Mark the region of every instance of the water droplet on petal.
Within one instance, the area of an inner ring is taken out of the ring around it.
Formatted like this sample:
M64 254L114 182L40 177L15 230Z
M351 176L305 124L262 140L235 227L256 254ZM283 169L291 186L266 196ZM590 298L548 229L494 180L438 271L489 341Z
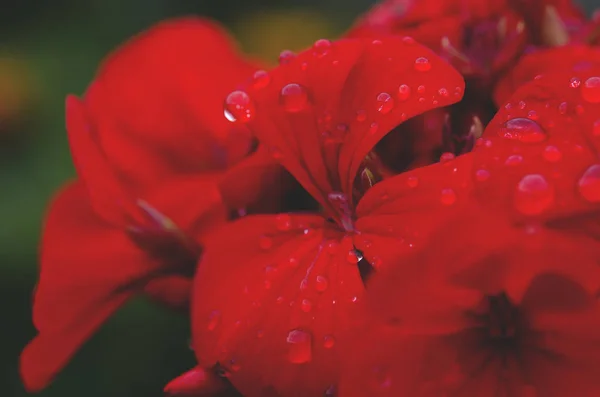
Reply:
M424 94L426 90L426 87L423 85L419 85L417 88L417 92L420 94Z
M296 55L293 51L287 50L285 50L280 53L279 58L279 65L283 65L287 64L296 57Z
M347 255L347 259L348 263L353 264L357 264L359 260L358 259L356 253L356 251L352 249L352 250L349 251Z
M410 87L408 85L404 84L403 84L399 86L398 91L398 99L401 101L406 101L410 97L411 91Z
M332 348L335 344L335 338L331 335L326 335L323 340L323 346L327 349L328 349Z
M331 41L330 41L326 39L321 39L316 41L313 45L313 49L314 53L317 57L322 57L328 54L330 51L332 45Z
M441 198L440 200L443 205L448 206L452 205L456 202L457 198L457 196L454 190L449 188L445 189L443 189L441 193Z
M311 311L312 309L312 305L311 301L307 299L303 299L301 303L301 310L307 313Z
M477 170L475 174L475 177L478 182L484 182L488 180L490 176L491 175L489 171L484 169L479 169L481 170Z
M562 158L562 152L555 146L548 146L543 150L543 155L544 159L550 162L557 162L561 160Z
M362 122L366 120L367 116L366 111L364 110L358 110L356 113L356 120L360 122Z
M539 117L536 111L534 110L530 110L528 113L528 118L532 120L537 120Z
M584 100L590 103L600 103L600 77L589 77L585 82L581 90L581 94Z
M445 88L440 88L438 91L439 95L443 97L448 97L449 95L448 90Z
M511 155L506 159L505 164L509 166L515 166L521 164L523 161L523 157L520 155Z
M455 159L455 155L453 153L449 152L444 152L440 157L440 163L446 163L451 161Z
M292 219L290 215L288 214L278 214L275 219L276 223L276 228L280 231L287 231L291 229L292 225Z
M394 106L394 101L390 94L383 92L379 94L378 95L376 99L377 103L377 110L382 114L386 114L390 112L393 108Z
M209 316L209 322L208 320L207 330L212 331L216 329L220 323L221 319L221 312L217 310L213 310Z
M271 237L267 236L261 236L259 240L259 247L264 250L267 250L271 248L273 244L273 241Z
M247 123L255 116L255 108L252 101L246 92L242 91L234 91L226 97L224 105L224 114L228 121L232 122Z
M547 135L539 124L533 120L525 118L514 118L509 120L498 130L498 134L502 137L506 139L518 140L525 143L538 143L547 139Z
M300 329L294 329L289 332L286 340L288 345L288 362L296 364L301 364L309 362L312 360L312 335L307 331Z
M580 86L581 82L581 80L580 79L576 77L572 77L570 80L569 85L572 88L577 88Z
M324 276L322 276L320 275L316 277L315 289L319 292L324 292L328 287L328 279Z
M292 83L284 86L281 91L280 96L280 102L283 106L286 111L291 112L298 112L303 110L306 108L308 101L308 94L306 89L302 85L294 83Z
M560 103L558 108L559 112L559 113L563 115L567 113L568 107L568 106L567 102L564 102Z
M374 122L369 126L368 133L370 134L374 134L378 131L378 127L379 127L378 123Z
M589 202L594 203L600 202L600 164L594 164L588 168L578 182L578 190L580 194L583 198Z
M253 78L253 87L257 89L260 89L266 87L270 82L270 78L269 73L263 70L259 70L254 73Z
M544 212L550 208L554 202L555 196L554 189L541 174L530 174L523 177L518 184L515 192L514 201L515 208L524 215L538 215Z
M337 254L339 246L338 242L334 240L330 240L327 244L327 252L331 255Z
M413 38L409 36L404 36L402 39L403 43L410 45L414 44L415 42L414 38Z
M592 128L592 134L595 136L600 136L600 119L594 122Z
M418 71L423 72L429 71L431 69L431 65L428 59L424 57L420 57L415 60L414 68Z
M419 183L419 181L418 177L414 176L409 176L411 177L408 177L406 182L408 187L413 188L417 187Z

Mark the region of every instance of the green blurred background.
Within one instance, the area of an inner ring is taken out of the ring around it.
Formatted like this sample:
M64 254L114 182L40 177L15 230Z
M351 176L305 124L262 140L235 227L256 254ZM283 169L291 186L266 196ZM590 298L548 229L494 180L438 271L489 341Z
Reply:
M357 15L373 3L369 0L145 0L0 0L0 190L0 219L4 219L0 229L0 396L17 397L26 395L18 377L17 364L19 351L35 333L30 318L31 293L36 280L37 254L40 226L47 202L58 186L74 174L64 130L64 99L67 93L82 94L93 75L100 60L116 45L133 34L166 17L189 14L210 16L226 24L240 41L246 51L274 62L282 49L299 50L321 37L333 37L343 32ZM188 349L189 331L186 319L139 300L122 309L81 351L50 387L39 395L45 397L144 397L161 396L163 384L194 365L193 353ZM587 0L584 5L590 10L598 0Z

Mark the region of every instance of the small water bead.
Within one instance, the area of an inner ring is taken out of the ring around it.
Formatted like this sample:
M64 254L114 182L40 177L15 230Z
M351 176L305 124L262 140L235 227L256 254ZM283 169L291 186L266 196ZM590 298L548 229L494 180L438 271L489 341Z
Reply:
M526 102L524 101L519 101L518 105L521 110L525 109L527 106Z
M448 97L449 95L448 90L445 88L441 88L438 90L438 94L443 97Z
M419 85L417 88L417 92L420 94L424 94L426 90L426 87L423 85Z
M444 152L440 157L440 163L446 163L451 161L455 159L455 155L453 153L449 152Z
M277 230L282 231L287 231L291 229L292 227L292 219L290 215L288 214L278 214L275 219L276 225Z
M584 100L590 103L600 103L600 77L589 77L585 82L581 88L581 94Z
M378 123L374 122L369 126L368 133L371 134L375 134L378 130L379 126Z
M300 261L295 257L289 257L287 260L287 266L293 268L297 267L299 265Z
M290 63L296 56L296 55L293 51L289 50L285 50L280 53L279 58L279 63L280 65L284 65Z
M593 123L592 130L592 134L597 137L600 136L600 118Z
M382 41L377 39L372 41L372 45L382 45Z
M403 84L399 86L398 91L398 99L401 101L406 101L410 97L411 91L410 87L408 85L404 84Z
M508 157L505 162L505 165L512 166L520 165L523 161L523 157L520 155L512 155Z
M527 117L532 120L536 120L539 119L538 113L534 110L530 110L532 111L529 111Z
M475 179L479 182L483 182L487 181L490 177L491 175L489 171L484 169L480 169L476 171L475 175Z
M411 176L407 178L406 182L408 187L412 188L416 188L418 186L419 182L419 181L418 177L414 176Z
M309 362L312 360L312 336L310 332L300 329L294 329L289 332L286 341L288 345L288 362L295 364L301 364Z
M331 41L330 41L326 39L321 39L316 41L313 45L313 51L314 55L318 57L322 57L326 55L330 52L332 45Z
M293 113L298 112L303 110L307 107L308 101L308 95L307 91L305 87L299 84L291 83L284 86L281 91L280 96L280 102L286 111Z
M418 71L423 72L425 72L431 70L431 64L429 60L424 57L420 57L415 60L414 68Z
M594 203L600 202L600 164L594 164L588 168L578 182L578 189L579 193L585 200L589 202Z
M265 71L263 70L259 70L254 73L253 78L253 87L256 89L260 89L266 87L270 82L270 75Z
M543 155L544 159L550 162L557 162L561 160L562 158L562 152L555 146L548 146L543 150Z
M225 99L224 108L224 114L228 121L233 122L246 123L253 119L255 115L255 108L252 101L246 92L238 90L230 93Z
M329 240L326 246L327 251L330 255L334 255L338 253L339 247L339 243L335 240Z
M268 249L272 248L273 244L273 240L271 237L267 236L261 236L259 239L259 247L264 250L268 250Z
M568 103L566 102L562 102L561 104L560 102L558 109L560 114L565 115L567 113L568 107Z
M320 275L316 277L315 288L318 292L323 292L327 290L329 284L328 279L324 276Z
M572 88L578 88L581 84L581 80L577 77L572 77L569 82L569 86Z
M506 103L504 106L505 109L508 110L512 109L512 107L513 107L511 103L509 102L510 103Z
M367 119L367 115L365 110L358 110L356 113L356 120L360 122L362 122L366 120Z
M210 313L208 322L207 326L207 330L212 331L216 329L220 323L221 319L221 312L217 310L215 310Z
M414 38L413 38L409 36L404 36L402 39L403 43L410 45L414 44L415 42Z
M554 189L547 181L544 176L537 174L528 174L523 177L518 184L516 190L514 197L514 204L516 209L523 214L532 216L541 214L547 210L553 205L555 198L555 193Z
M323 339L323 346L327 349L331 349L335 344L335 338L331 335L326 335Z
M449 188L447 188L442 190L441 195L440 201L443 205L448 206L452 205L456 202L457 198L457 196L454 190Z
M385 92L381 92L383 93L379 93L376 99L376 105L377 111L384 115L387 114L393 109L394 105L394 101L391 95Z
M311 301L307 299L303 299L301 302L301 310L306 313L310 312L312 309L312 303Z
M507 121L498 131L498 135L506 139L518 140L524 143L538 143L547 139L547 136L545 132L539 124L533 120L525 118L514 118Z
M352 249L347 254L346 258L348 263L353 264L357 264L359 260L357 256L356 251Z

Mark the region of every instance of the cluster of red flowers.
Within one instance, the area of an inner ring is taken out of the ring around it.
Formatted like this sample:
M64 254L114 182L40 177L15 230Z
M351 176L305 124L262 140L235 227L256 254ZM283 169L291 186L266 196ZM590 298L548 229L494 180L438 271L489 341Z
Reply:
M135 293L189 313L197 366L165 387L171 396L229 395L299 397L335 396L470 397L596 397L600 392L600 128L600 19L589 20L568 0L387 0L370 11L339 41L320 40L302 53L282 52L277 67L265 72L258 62L240 58L226 33L210 21L193 17L165 21L132 39L108 57L82 99L70 95L66 102L67 132L78 177L61 191L51 205L42 237L40 279L35 294L33 320L40 334L22 351L21 374L29 391L42 390L97 328Z

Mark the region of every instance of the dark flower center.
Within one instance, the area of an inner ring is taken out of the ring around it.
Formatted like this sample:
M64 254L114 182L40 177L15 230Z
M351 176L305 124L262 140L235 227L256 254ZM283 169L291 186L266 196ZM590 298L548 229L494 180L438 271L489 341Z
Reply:
M513 339L517 336L519 325L519 313L517 307L512 304L505 293L487 297L487 302L489 306L489 310L486 321L486 326L488 331L488 335L492 343L505 343L508 339Z

